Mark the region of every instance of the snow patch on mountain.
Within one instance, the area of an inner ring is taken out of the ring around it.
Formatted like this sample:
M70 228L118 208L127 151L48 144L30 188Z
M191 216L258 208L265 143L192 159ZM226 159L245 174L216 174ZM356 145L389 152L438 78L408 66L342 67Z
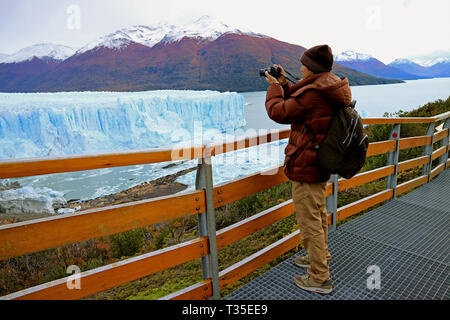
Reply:
M400 59L396 59L390 63L389 64L389 65L402 64L415 64L414 62L408 59L402 58L398 58Z
M175 26L164 22L152 27L142 25L125 28L101 37L89 43L77 51L77 55L85 52L103 47L116 50L120 50L132 43L137 43L148 47L152 47L159 43L170 43L182 40L185 37L193 38L199 41L213 41L225 33L244 34L256 37L267 37L260 34L254 33L249 30L238 29L225 24L218 20L209 16L203 16L190 24Z
M42 59L49 59L58 60L62 61L73 55L76 52L73 48L66 46L49 43L42 43L24 48L13 54L0 58L0 63L17 63L25 61L31 60L35 57Z
M233 27L227 25L218 20L213 18L209 16L204 16L190 24L183 26L179 26L174 29L170 32L164 37L163 42L169 43L178 41L186 37L197 39L201 41L213 41L222 35L226 33L244 34L245 32Z
M121 29L117 31L101 37L99 39L92 41L77 51L77 55L97 48L103 47L111 49L119 50L124 47L128 46L132 42L144 45L145 46L152 47L162 40L166 34L176 27L165 22L163 22L153 27L140 25Z
M439 50L428 54L420 55L409 57L408 59L422 66L426 67L430 67L439 63L450 63L450 51Z
M349 50L347 50L336 55L334 60L337 61L352 61L359 60L366 61L373 58L372 56L368 54L360 53Z

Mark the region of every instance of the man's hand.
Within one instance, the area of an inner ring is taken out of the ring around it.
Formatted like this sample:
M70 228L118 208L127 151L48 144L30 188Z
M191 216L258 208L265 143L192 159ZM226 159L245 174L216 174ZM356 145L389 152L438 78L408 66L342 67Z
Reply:
M282 85L284 85L288 83L288 80L286 78L287 75L284 69L281 65L278 65L274 64L273 67L277 67L280 68L282 77L277 78L278 82Z
M266 81L270 84L268 85L275 84L280 84L277 79L269 74L267 70L265 73L266 77Z

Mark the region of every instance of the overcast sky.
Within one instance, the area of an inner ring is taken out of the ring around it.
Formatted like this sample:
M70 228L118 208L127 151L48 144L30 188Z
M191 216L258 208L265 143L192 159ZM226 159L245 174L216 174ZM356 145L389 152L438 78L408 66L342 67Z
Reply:
M371 54L387 64L396 58L402 58L431 52L437 50L450 50L450 0L332 0L328 1L310 0L286 0L282 1L264 0L123 0L0 0L0 53L11 54L24 47L38 43L49 42L67 45L78 49L90 41L121 28L136 25L153 25L164 20L172 24L182 24L189 23L206 14L217 18L227 24L267 35L283 41L308 47L325 43L329 44L335 53L348 50ZM73 17L73 5L80 9L80 21L79 28L70 28Z

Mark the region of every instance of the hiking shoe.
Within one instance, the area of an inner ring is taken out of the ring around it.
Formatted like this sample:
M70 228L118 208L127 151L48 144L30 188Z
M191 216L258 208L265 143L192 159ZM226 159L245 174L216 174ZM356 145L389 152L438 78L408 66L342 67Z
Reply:
M295 285L307 291L316 292L322 294L328 294L332 292L332 284L331 279L329 279L322 283L323 284L314 281L309 275L310 274L306 274L302 275L297 275L294 277L294 281Z
M308 254L303 256L298 256L294 258L294 264L296 264L298 266L306 268L310 267L310 263Z
M294 264L296 264L298 266L306 268L310 267L310 263L308 254L303 256L298 256L294 258ZM328 267L330 263L330 260L327 261Z

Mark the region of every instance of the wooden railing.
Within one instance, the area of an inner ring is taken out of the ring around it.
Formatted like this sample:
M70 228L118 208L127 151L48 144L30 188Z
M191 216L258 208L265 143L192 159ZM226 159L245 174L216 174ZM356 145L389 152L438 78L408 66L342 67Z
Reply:
M298 230L224 270L218 271L217 252L227 246L294 213L293 201L289 200L218 231L215 230L215 209L264 190L288 181L281 167L254 174L229 182L213 186L211 157L224 153L287 138L290 131L284 130L275 135L270 134L244 138L233 142L210 146L197 146L181 149L155 149L104 154L38 158L0 161L0 179L113 167L186 159L199 159L195 191L112 206L0 226L0 261L37 251L118 233L170 220L187 215L197 214L199 218L199 237L193 240L124 260L80 273L80 289L70 289L67 285L68 277L25 289L0 298L4 299L79 299L184 263L201 257L204 280L187 288L171 294L161 299L196 299L219 298L221 290L295 247L301 243L301 235ZM394 124L389 140L370 143L367 153L368 157L388 153L388 162L386 166L358 174L350 179L339 179L334 174L326 186L327 206L330 230L335 230L337 223L348 217L428 182L448 167L450 112L427 118L363 118L363 124ZM382 178L387 178L387 186L385 190L338 208L337 203L337 193ZM426 136L400 138L400 127L401 123L428 123ZM398 162L399 150L424 146L424 155L417 158ZM400 172L417 167L422 167L422 175L397 186L397 177ZM435 123L445 120L442 130L435 132ZM440 159L438 165L432 170L432 160ZM433 144L439 141L441 146L433 152Z

